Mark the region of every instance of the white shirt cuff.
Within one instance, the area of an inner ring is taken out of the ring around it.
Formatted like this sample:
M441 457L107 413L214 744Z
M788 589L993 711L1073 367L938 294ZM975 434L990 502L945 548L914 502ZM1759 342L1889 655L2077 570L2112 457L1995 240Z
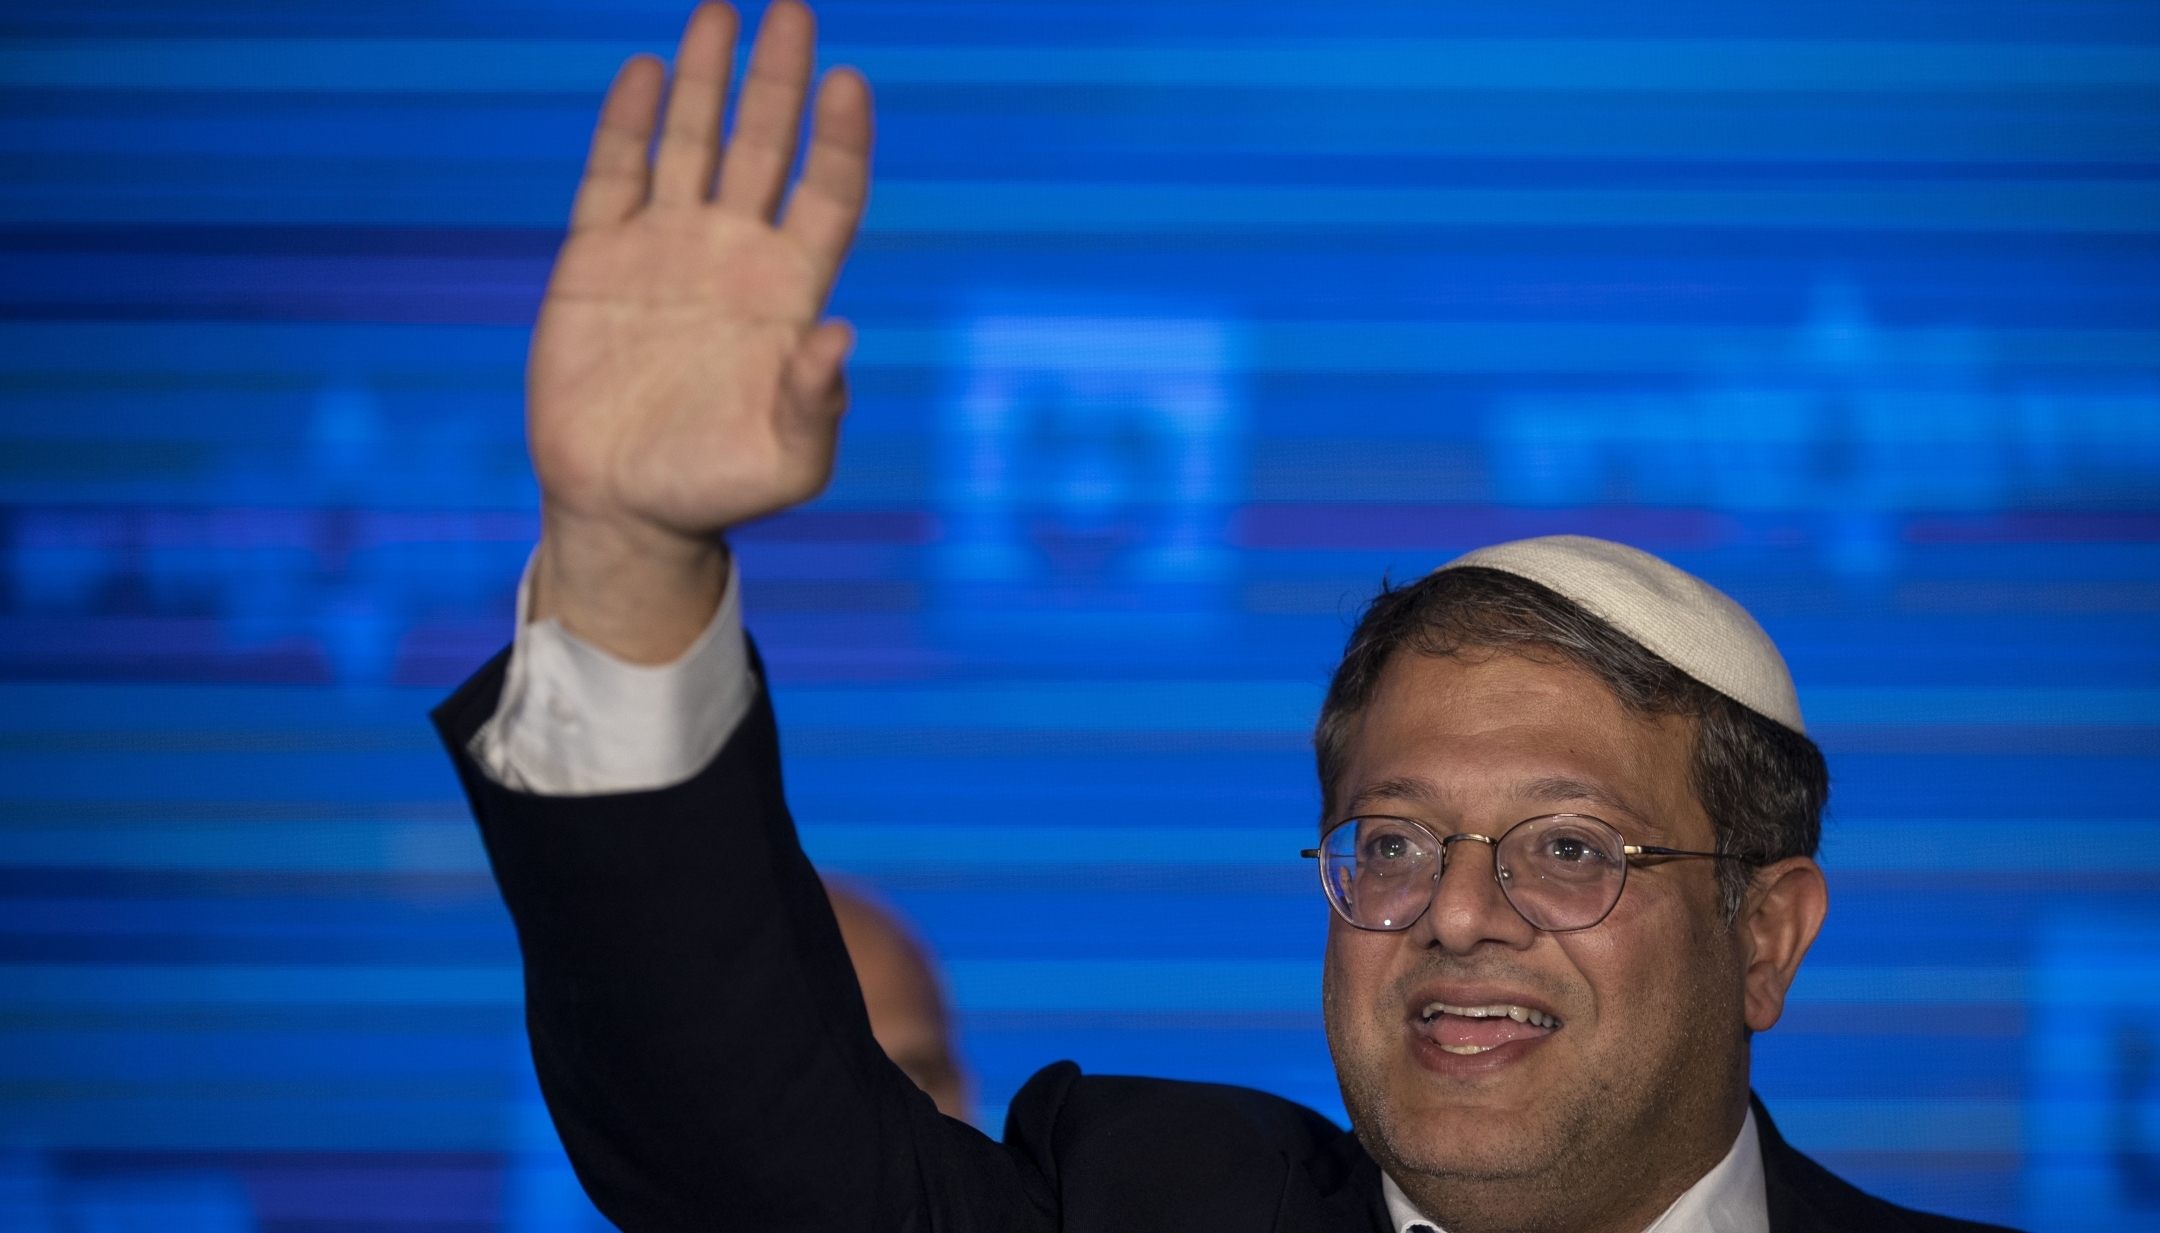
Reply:
M668 664L649 666L624 662L567 631L556 619L528 621L531 562L518 590L516 634L498 709L474 736L468 749L485 772L503 786L538 795L569 796L634 792L668 787L692 778L718 753L750 709L758 686L749 663L741 616L739 575L732 561L721 602L708 627L682 656Z

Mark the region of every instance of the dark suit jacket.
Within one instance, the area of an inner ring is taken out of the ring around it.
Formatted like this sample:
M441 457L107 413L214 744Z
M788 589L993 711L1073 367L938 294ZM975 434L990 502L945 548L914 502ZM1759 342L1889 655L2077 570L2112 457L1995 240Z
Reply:
M1083 1074L1068 1061L1038 1071L1011 1101L1003 1144L939 1113L877 1047L834 916L784 805L775 719L764 695L714 761L691 781L661 791L552 799L509 790L488 779L466 754L471 737L497 707L507 656L492 661L434 713L456 763L522 946L528 1027L542 1091L579 1177L601 1211L625 1230L925 1230L1012 1233L1259 1233L1381 1233L1388 1228L1379 1169L1352 1135L1303 1106L1246 1088ZM1863 1194L1785 1144L1758 1103L1772 1230L1945 1230L1981 1227L1909 1211Z

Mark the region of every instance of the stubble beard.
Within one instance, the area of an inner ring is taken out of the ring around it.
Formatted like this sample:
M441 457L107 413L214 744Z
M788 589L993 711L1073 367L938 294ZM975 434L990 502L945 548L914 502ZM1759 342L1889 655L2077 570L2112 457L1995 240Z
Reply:
M1717 999L1698 986L1653 1066L1641 1066L1646 1052L1630 1050L1636 1065L1604 1065L1546 1109L1482 1137L1477 1149L1431 1143L1416 1124L1387 1097L1388 1063L1347 1056L1334 1030L1329 1034L1345 1104L1362 1145L1422 1212L1452 1233L1577 1233L1612 1228L1631 1233L1657 1217L1656 1209L1633 1221L1634 1213L1669 1201L1719 1160L1731 1144L1721 1142L1705 1159L1687 1147L1700 1120L1717 1116L1733 1044L1704 1013ZM1331 1026L1340 1008L1334 989L1326 991ZM1739 1063L1744 1085L1746 1048L1741 1045ZM1386 1017L1375 1007L1376 1022L1386 1028Z

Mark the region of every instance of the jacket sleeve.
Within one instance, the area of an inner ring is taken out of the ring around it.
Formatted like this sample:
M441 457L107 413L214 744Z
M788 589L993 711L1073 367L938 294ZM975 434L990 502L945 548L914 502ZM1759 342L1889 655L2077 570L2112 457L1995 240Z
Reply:
M541 797L502 786L483 774L467 752L472 736L496 709L507 656L499 656L434 712L435 723L456 764L522 948L528 1030L542 1093L580 1179L600 1210L623 1230L1052 1230L1057 1222L1050 1188L1030 1151L1011 1151L943 1115L878 1049L836 922L783 801L776 728L763 687L734 735L694 779L660 790L604 796Z

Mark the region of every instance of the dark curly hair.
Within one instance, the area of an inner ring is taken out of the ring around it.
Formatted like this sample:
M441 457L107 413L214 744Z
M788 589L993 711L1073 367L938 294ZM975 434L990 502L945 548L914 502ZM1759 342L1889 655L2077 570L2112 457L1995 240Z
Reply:
M1332 816L1353 722L1371 700L1388 664L1401 651L1446 658L1481 649L1556 659L1579 666L1602 680L1626 708L1639 714L1684 716L1696 724L1691 770L1694 792L1717 831L1717 850L1741 859L1718 862L1721 895L1727 923L1737 919L1757 868L1779 860L1816 854L1829 786L1827 766L1814 742L1697 681L1575 602L1536 582L1487 567L1443 570L1401 587L1386 584L1364 610L1334 675L1313 736L1325 818Z

